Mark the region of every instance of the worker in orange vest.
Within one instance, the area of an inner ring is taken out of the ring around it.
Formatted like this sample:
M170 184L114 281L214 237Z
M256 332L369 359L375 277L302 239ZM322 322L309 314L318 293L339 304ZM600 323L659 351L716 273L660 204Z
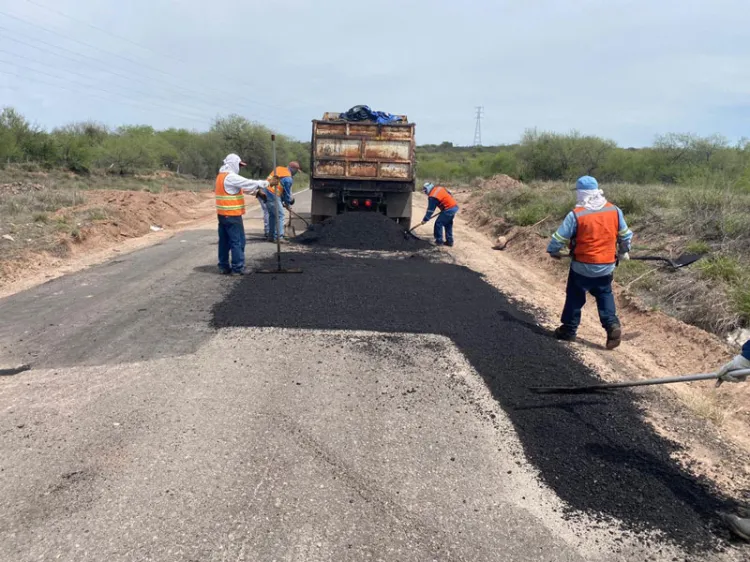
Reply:
M246 209L245 194L254 194L268 187L268 181L247 179L239 175L240 168L246 165L237 154L229 154L225 159L216 179L215 186L216 205L218 218L218 234L219 238L218 255L218 266L220 273L225 274L235 273L240 275L244 273L245 260L244 256L245 236L243 217ZM229 259L231 254L231 265Z
M724 382L737 383L742 383L747 382L748 376L740 373L750 370L750 339L744 343L740 353L725 365L718 371L719 381L719 385ZM744 540L750 542L750 510L744 510L740 515L725 513L721 514L722 519L733 533Z
M615 299L612 290L613 275L618 259L630 259L628 254L633 236L620 209L606 200L595 178L583 175L576 183L577 203L573 211L568 214L559 228L553 235L547 249L551 257L558 259L562 257L560 250L569 246L572 259L566 290L566 299L561 320L562 325L554 332L558 339L571 342L576 340L576 333L581 320L581 312L586 300L586 294L591 293L596 299L600 321L607 334L606 348L611 350L619 346L621 341L621 325L616 313Z
M293 178L301 169L299 162L293 161L287 166L278 166L267 178L269 185L265 191L267 198L266 205L269 214L268 229L268 240L276 243L277 235L283 242L284 238L284 208L289 208L296 203L292 195Z
M450 192L445 187L437 186L427 181L423 186L423 191L428 197L428 208L421 224L422 225L426 224L432 217L436 209L440 208L440 213L435 222L434 231L435 244L438 245L454 246L453 225L454 219L459 209L456 201Z

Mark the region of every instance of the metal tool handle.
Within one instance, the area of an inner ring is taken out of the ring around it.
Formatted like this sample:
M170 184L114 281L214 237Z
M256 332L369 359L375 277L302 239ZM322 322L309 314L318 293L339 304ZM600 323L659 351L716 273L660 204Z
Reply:
M718 379L718 373L706 373L700 374L681 376L669 377L639 381L626 381L614 383L605 383L593 385L574 387L538 387L529 389L534 392L542 394L548 393L552 394L557 393L583 393L591 391L633 387L678 383L705 380L714 380ZM750 369L736 370L732 373L738 376L750 376Z
M425 222L429 222L441 215L443 211L440 211L440 212L434 215L427 221ZM421 226L421 223L417 225L409 230L408 233L412 233L413 231L414 230L420 226Z
M277 259L277 267L280 272L281 268L281 246L280 242L282 233L284 228L283 220L279 220L282 216L281 204L280 197L278 193L278 185L275 188L275 197L276 217L275 215L276 229ZM273 170L272 175L275 176L277 167L276 140L276 134L271 134L272 148Z

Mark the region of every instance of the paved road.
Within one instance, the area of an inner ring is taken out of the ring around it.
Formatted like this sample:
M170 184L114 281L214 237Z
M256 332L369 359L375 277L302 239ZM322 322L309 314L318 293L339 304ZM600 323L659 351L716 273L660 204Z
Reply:
M447 337L438 330L390 328L375 318L352 326L317 305L283 298L288 281L277 276L231 278L215 275L216 234L212 231L189 231L163 243L0 301L0 365L31 362L33 370L0 379L0 560L143 560L166 561L255 560L484 560L595 561L604 560L739 559L732 553L718 554L703 543L684 552L668 537L623 532L607 514L570 510L571 498L563 498L550 483L550 468L519 432L521 422L531 427L534 407L515 415L478 372L483 367L460 337ZM383 307L395 306L388 292L371 293L379 265L370 259L340 263L332 256L289 255L308 269L293 283L350 285L346 301L378 299ZM248 215L248 259L257 265L272 256L274 246L253 239L261 230L257 211ZM522 338L535 337L513 311L504 322ZM686 488L677 482L667 490L679 501L700 503L700 497L683 498ZM404 286L425 281L399 269ZM300 209L309 204L309 193L297 195ZM269 314L283 310L281 322L268 322ZM495 371L517 366L496 364Z

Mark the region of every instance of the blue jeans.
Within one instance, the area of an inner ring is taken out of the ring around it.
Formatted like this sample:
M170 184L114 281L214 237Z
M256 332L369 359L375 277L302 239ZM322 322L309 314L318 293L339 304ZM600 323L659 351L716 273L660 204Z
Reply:
M575 335L581 320L581 312L586 300L587 292L595 297L599 314L600 322L607 331L615 325L619 325L619 320L616 314L616 307L612 287L613 276L609 275L601 277L586 277L570 269L566 290L566 300L562 314L561 321L565 332L571 335Z
M277 233L278 231L278 236L283 239L284 235L284 209L280 198L266 190L267 198L267 203L266 201L269 217L269 238L274 241L276 241Z
M244 252L245 246L245 233L243 220L243 216L224 216L218 215L218 234L219 238L218 251L218 266L221 271L229 271L240 272L244 270L245 262ZM231 251L231 268L229 261Z
M445 242L452 245L454 241L453 234L453 225L454 219L459 209L457 206L453 208L443 211L436 219L434 227L434 238L437 243L443 243L443 230L445 233Z
M266 201L262 200L263 199L258 199L262 212L263 216L264 232L265 237L269 237L269 214L268 207Z

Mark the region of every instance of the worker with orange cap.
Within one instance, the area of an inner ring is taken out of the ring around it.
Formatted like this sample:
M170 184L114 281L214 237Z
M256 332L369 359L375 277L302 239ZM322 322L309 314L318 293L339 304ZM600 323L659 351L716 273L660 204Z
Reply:
M266 189L267 202L266 203L269 214L269 233L268 240L274 242L278 239L284 241L284 207L290 207L294 205L295 201L292 195L293 181L294 176L299 172L301 168L299 162L293 161L287 166L278 166L268 177L269 186Z

